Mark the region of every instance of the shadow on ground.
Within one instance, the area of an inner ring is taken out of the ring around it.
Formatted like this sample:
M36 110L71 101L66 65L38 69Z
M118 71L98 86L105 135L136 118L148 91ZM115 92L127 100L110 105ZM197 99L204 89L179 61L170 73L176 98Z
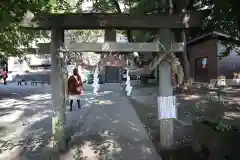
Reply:
M239 106L240 102L240 98L238 98L240 93L239 89L234 88L226 89L222 94L223 100L216 100L217 94L211 90L203 87L199 88L194 86L191 91L192 93L187 95L185 94L177 94L179 104L178 109L178 118L175 122L175 140L177 149L169 152L161 152L159 145L160 140L159 135L160 129L159 122L157 119L157 91L158 87L151 84L146 86L139 84L134 86L132 94L129 98L129 100L132 104L141 121L142 121L152 140L158 149L163 160L167 160L172 157L178 160L190 160L195 159L204 160L203 153L199 152L195 152L192 147L196 140L193 130L192 125L192 120L198 120L205 119L212 120L216 118L221 117L226 123L240 127L240 108Z
M36 91L36 89L22 88L16 90L13 88L10 89L6 88L0 93L4 95L0 101L0 159L20 158L35 159L45 159L50 156L52 145L52 118L51 95L49 94L50 88L46 90L40 90ZM74 126L79 125L84 118L84 116L88 111L92 103L95 103L96 98L86 90L86 95L83 96L82 104L84 108L80 110L75 108L74 108L73 112L67 112L66 114L67 124L67 128L74 128ZM11 94L13 91L18 93L14 95ZM73 129L69 132L75 131Z

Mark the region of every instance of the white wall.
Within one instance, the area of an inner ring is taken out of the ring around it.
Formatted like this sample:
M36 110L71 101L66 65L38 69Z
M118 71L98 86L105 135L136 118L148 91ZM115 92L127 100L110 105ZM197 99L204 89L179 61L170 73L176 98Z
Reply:
M13 72L23 72L30 69L28 63L24 60L20 61L18 57L9 57L8 60L8 71Z
M48 65L49 64L50 66L51 62L51 56L50 54L40 55L32 54L26 55L27 59L28 57L30 61L30 65L39 65L46 64Z
M222 75L228 76L233 75L234 72L240 72L240 56L238 56L236 51L235 50L235 49L230 52L229 56L223 58L219 60L218 61L218 73L219 75L224 74ZM225 50L225 46L222 44L221 45L221 41L218 41L217 47L218 53L219 54L223 51Z
M17 72L23 72L27 70L31 71L30 66L33 65L38 65L47 64L47 65L51 64L51 59L50 55L39 55L29 54L25 56L27 57L26 58L30 59L29 60L29 64L27 61L19 59L18 57L9 57L8 60L8 71Z

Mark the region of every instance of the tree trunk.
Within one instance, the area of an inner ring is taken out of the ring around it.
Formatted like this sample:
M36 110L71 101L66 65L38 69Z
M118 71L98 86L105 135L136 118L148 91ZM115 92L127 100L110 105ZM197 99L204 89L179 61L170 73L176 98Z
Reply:
M129 44L130 43L134 42L133 41L132 31L130 30L126 30L126 33ZM122 13L120 6L117 0L112 0L112 1L116 8L117 12L118 13Z
M59 54L60 47L63 46L64 36L64 30L62 30L52 29L51 38L51 51L52 55L51 60L52 58L51 72L52 92L52 103L53 107L52 126L52 130L54 141L54 147L55 151L64 151L66 148L65 126L65 94L64 79L62 71L62 61Z
M182 30L183 31L177 30L174 31L176 40L179 41L184 42L185 46L184 45L184 50L181 54L182 58L184 73L184 79L185 81L189 81L191 79L190 70L190 65L189 60L187 54L186 37L186 31ZM182 0L173 0L174 5L173 12L175 14L181 13L183 12L182 9L187 9L188 11L192 9L194 2L194 0L186 0L188 1Z
M161 62L159 66L159 78L160 76L159 85L159 96L165 97L174 95L173 94L173 92L171 76L171 67L168 63L164 62ZM174 123L173 119L166 119L164 120L160 120L160 142L161 148L165 150L168 149L172 149L172 148L174 144Z
M160 79L159 74L159 65L156 69L155 67L156 73L156 78L157 82L159 82L159 77ZM159 85L160 84L158 84L158 85Z
M182 53L183 62L184 76L185 81L189 81L191 77L190 74L190 65L187 54L186 37L186 36L184 29L181 33L183 34L181 34L182 40L183 43L184 41L184 51Z

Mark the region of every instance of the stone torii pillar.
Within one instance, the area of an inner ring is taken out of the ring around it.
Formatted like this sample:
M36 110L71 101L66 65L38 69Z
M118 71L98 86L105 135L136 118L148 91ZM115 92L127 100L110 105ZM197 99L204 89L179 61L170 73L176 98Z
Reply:
M174 145L174 120L176 112L174 114L174 104L175 98L173 95L172 75L171 70L171 66L168 61L167 63L164 59L159 65L158 71L159 81L159 90L158 105L160 128L160 144L162 149L171 149ZM160 31L160 41L165 48L166 52L169 52L172 43L174 38L170 29L163 29L161 30Z
M52 56L51 57L52 62L51 63L51 72L52 92L52 101L53 109L52 124L52 128L53 136L55 144L54 145L54 149L57 151L64 151L66 148L65 124L66 119L65 117L65 113L66 101L64 83L63 79L62 62L63 55L60 54L62 48L64 44L64 30L60 29L52 29L51 36L51 48L50 48Z
M114 29L105 29L104 38L104 43L111 42L116 42L116 30ZM104 80L105 80L107 72L106 73L106 69L103 78L104 76ZM110 50L111 53L111 48L109 48ZM106 54L108 54L107 52Z

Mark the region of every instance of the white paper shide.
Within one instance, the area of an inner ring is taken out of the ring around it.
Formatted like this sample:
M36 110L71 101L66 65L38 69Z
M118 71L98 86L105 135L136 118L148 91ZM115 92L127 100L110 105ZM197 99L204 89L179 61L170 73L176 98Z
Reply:
M93 89L93 93L96 94L97 94L98 91L100 86L99 83L99 77L98 79L99 75L98 66L96 68L93 77L94 75L93 80L93 84L92 85Z
M125 84L126 86L125 91L126 91L128 96L130 96L132 89L131 83L130 80L129 71L127 68L126 77L127 77L126 80Z
M159 120L166 119L176 119L177 117L176 99L176 98L177 97L173 96L161 97L161 96L157 98L158 106L158 116Z

